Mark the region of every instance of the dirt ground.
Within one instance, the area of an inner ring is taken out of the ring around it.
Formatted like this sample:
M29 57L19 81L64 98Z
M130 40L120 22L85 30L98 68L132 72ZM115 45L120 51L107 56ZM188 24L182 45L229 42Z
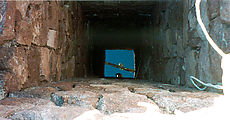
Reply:
M10 93L8 97L0 101L0 119L9 119L55 120L112 120L123 120L158 119L198 119L216 118L227 119L227 113L229 105L224 98L222 94L198 91L194 89L181 87L168 84L153 83L141 80L123 79L113 79L97 78L79 79L81 78L54 83L48 83L39 87L28 88L22 91Z

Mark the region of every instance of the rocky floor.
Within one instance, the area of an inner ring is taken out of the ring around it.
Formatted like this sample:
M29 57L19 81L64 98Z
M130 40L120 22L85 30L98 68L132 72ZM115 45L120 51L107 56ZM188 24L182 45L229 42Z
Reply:
M124 119L151 119L155 118L162 119L189 119L196 118L201 119L203 114L204 118L210 117L211 118L219 117L224 115L227 110L223 109L229 104L225 104L223 100L223 95L215 93L206 92L202 92L192 89L175 86L168 84L151 83L145 81L124 79L126 80L116 79L93 78L91 79L75 79L62 82L46 84L46 85L38 87L29 88L19 92L10 93L8 97L0 101L0 119L9 119L56 120L70 120L74 119L78 120L117 119L117 120Z

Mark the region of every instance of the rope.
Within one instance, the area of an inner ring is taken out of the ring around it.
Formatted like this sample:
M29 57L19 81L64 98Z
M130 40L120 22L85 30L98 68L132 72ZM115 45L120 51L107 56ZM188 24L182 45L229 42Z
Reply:
M199 24L200 25L202 30L205 35L206 38L210 44L214 49L219 54L223 57L227 56L226 55L215 43L208 33L202 21L200 11L200 6L201 0L196 0L195 7L196 5L196 10L197 20ZM223 89L223 86L218 85L214 85L210 83L205 83L201 81L195 77L194 76L190 76L190 80L195 87L199 90L203 91L204 90L208 87L211 87L217 89ZM195 80L204 86L205 87L201 88L193 81Z
M205 83L193 76L190 76L190 80L195 87L199 90L202 91L206 89L208 88L206 87L211 87L217 89L223 89L223 87L219 85L214 85L210 83ZM199 87L194 81L195 80L204 86L203 88ZM194 80L193 81L193 79L194 79Z

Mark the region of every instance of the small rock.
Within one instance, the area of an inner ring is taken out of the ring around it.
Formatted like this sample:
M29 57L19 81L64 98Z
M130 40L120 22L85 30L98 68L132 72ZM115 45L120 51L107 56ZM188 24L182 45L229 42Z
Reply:
M51 92L50 99L51 101L55 103L55 105L60 106L61 107L64 103L64 98L61 96L56 95L58 94L52 93Z
M2 89L0 89L0 100L4 98L5 96L5 91Z
M96 109L101 110L102 110L105 103L106 102L102 99L103 97L103 95L102 95L98 98L98 102L96 104Z
M146 98L153 98L154 94L152 92L148 92L146 96L148 97Z
M135 93L136 90L135 89L132 85L131 87L128 87L128 90L133 93Z
M175 90L171 89L169 89L169 92L177 92Z

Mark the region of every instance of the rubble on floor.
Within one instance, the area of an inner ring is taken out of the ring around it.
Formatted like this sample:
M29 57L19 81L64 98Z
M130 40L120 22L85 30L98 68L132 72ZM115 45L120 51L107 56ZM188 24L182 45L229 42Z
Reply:
M170 85L168 84L152 83L140 80L118 79L92 78L90 79L77 79L69 81L48 84L38 87L28 88L22 91L10 93L8 97L0 101L0 117L10 119L34 119L38 120L47 119L84 119L92 117L92 119L121 119L131 119L125 115L141 115L145 113L156 114L163 116L173 117L178 113L189 113L193 111L199 110L213 106L215 99L222 96L221 94L206 92L202 92L191 89Z

